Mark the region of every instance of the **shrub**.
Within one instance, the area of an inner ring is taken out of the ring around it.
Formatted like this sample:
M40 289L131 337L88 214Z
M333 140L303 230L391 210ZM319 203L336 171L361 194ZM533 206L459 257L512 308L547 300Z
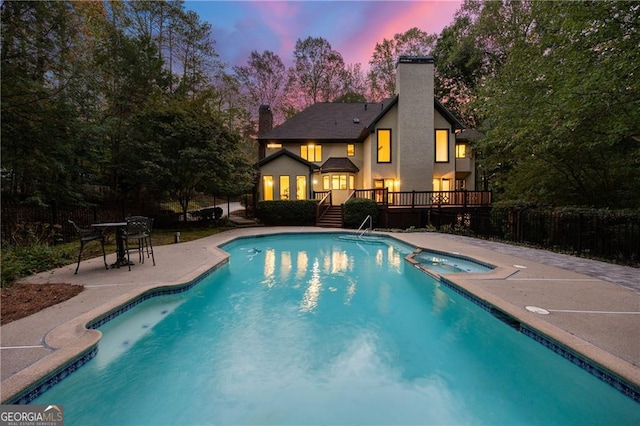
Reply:
M214 220L212 219L218 220L223 216L224 210L220 207L209 207L211 208L206 208L198 210L191 212L191 215L199 220Z
M256 208L256 217L265 224L270 225L314 225L316 218L316 209L318 202L317 200L276 200L274 201L258 201Z
M378 216L378 207L376 201L369 199L354 198L346 202L343 210L344 216L344 226L350 228L358 228L369 214L372 217L374 226L377 222Z
M181 214L174 212L170 210L161 210L157 215L153 215L154 221L154 227L156 228L163 229L175 227L179 222Z
M25 247L3 247L1 255L2 260L1 279L1 287L10 286L16 279L39 272L66 265L73 263L76 258L71 249L60 246L51 246L39 243L35 243Z

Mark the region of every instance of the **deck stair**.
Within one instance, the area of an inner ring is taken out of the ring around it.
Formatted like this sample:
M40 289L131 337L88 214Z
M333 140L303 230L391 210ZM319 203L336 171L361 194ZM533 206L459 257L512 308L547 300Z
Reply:
M342 219L342 206L330 206L321 218L317 221L316 226L321 227L340 228L343 226Z

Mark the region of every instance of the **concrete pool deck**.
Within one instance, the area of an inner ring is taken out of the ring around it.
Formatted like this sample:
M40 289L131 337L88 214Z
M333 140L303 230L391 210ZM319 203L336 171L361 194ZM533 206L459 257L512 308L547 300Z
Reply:
M640 392L640 270L533 249L458 236L432 233L386 233L382 233L421 248L456 253L498 266L491 273L447 274L446 279L504 313L633 385ZM33 383L51 374L70 361L79 357L99 341L100 332L86 329L85 324L126 304L130 300L155 288L188 283L217 265L226 262L229 257L217 246L239 237L281 233L354 232L347 230L308 227L272 227L236 229L194 241L155 247L156 267L150 262L136 263L129 272L127 268L105 270L101 258L82 261L78 274L74 276L75 264L34 275L22 281L30 283L69 283L85 285L85 290L75 297L30 316L0 327L1 402L10 401ZM550 313L544 316L526 309L530 306L546 309ZM111 264L116 258L112 253L107 260Z

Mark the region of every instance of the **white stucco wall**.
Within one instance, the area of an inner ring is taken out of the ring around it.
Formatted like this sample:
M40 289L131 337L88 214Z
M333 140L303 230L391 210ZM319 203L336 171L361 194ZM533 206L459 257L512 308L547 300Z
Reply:
M309 168L303 164L287 156L282 156L273 161L266 164L261 167L261 174L260 191L261 195L260 199L264 198L264 190L262 177L269 175L273 176L274 200L280 199L280 176L290 176L289 187L290 200L296 199L296 176L307 176L307 198L310 198L309 192L312 187L312 181L313 177L309 178Z

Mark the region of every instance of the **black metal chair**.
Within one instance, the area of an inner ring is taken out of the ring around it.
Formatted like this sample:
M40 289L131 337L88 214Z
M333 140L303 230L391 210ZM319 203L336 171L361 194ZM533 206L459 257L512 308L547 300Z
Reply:
M151 234L153 222L153 219L142 216L133 216L125 218L127 224L121 238L124 245L124 250L127 255L127 259L129 270L131 270L130 252L137 249L139 257L139 262L144 263L144 251L146 247L147 257L150 255L153 261L153 265L155 266L155 259L151 239ZM135 245L131 246L130 242L135 242Z
M108 269L108 265L106 261L105 242L105 237L103 233L99 230L95 229L86 229L80 228L73 220L67 220L73 227L80 242L80 249L78 257L78 261L76 269L74 274L77 274L81 260L82 252L85 246L88 242L100 240L101 244L103 253L103 258L106 270Z

